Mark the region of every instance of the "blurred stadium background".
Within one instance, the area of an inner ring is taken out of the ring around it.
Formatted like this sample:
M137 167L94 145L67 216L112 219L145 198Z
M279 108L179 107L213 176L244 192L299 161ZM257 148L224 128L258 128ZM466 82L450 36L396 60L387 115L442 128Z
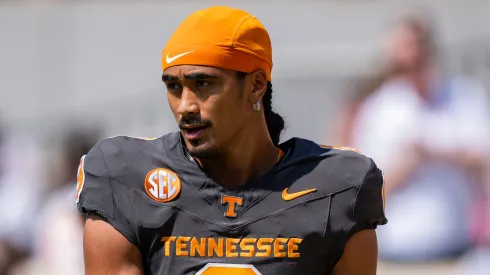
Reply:
M336 0L272 1L71 1L12 1L0 0L0 163L0 274L83 274L83 261L81 254L81 226L74 200L77 161L97 140L114 135L155 136L177 129L166 102L165 89L160 80L160 52L172 32L188 13L211 5L226 4L245 9L258 17L268 29L272 39L274 52L273 82L275 93L273 105L287 120L288 128L284 138L299 136L334 145L352 145L337 136L339 115L359 91L359 83L377 75L386 57L385 41L397 19L406 12L421 11L429 16L435 25L439 61L448 75L457 75L482 84L489 97L490 84L490 1L486 0ZM380 260L380 274L440 274L477 275L490 274L489 241L474 241L468 249L454 257L440 257L435 260L401 261ZM490 231L483 213L476 218L481 231ZM423 231L432 224L420 224L417 230ZM477 208L478 212L490 204L481 203ZM489 149L481 144L471 144L476 148ZM481 182L488 188L489 178L484 178ZM481 125L486 133L490 125ZM468 101L468 109L475 102ZM484 120L490 119L488 111Z

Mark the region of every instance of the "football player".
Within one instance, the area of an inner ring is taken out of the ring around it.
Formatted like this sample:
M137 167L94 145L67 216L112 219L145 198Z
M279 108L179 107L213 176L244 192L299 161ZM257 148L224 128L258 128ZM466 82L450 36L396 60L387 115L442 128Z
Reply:
M111 274L133 275L140 274L173 275L187 274L206 275L281 275L300 274L371 275L376 273L377 253L376 226L387 222L384 215L382 190L383 180L381 172L372 160L354 151L323 146L302 138L293 138L279 145L280 134L284 127L284 119L272 110L271 97L272 48L268 33L258 19L243 10L219 6L198 11L187 17L170 38L163 51L162 67L169 105L181 130L155 139L115 137L99 142L80 162L77 199L79 211L88 214L84 234L84 250L86 275Z

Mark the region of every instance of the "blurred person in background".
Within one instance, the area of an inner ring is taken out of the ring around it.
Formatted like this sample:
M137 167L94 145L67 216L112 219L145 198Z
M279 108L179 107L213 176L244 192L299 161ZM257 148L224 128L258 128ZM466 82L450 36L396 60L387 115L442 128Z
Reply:
M418 15L411 15L401 19L391 37L388 70L384 71L381 85L357 105L349 138L345 139L353 146L374 159L385 173L387 204L386 209L390 224L379 230L379 244L380 258L397 261L425 261L447 259L465 252L472 244L470 213L484 181L484 173L489 145L489 112L486 93L482 87L473 81L448 76L438 64L435 40L431 27L426 18Z
M0 274L8 274L13 266L26 259L32 251L33 243L33 233L34 219L36 215L36 211L40 204L44 190L42 185L43 171L37 144L26 135L9 131L0 124Z
M336 116L336 118L333 122L333 129L329 138L333 140L333 144L350 145L354 142L352 141L353 135L352 133L355 120L361 107L365 101L383 82L387 75L383 73L378 73L380 74L353 78L351 82L354 85L348 85L348 90L352 92L347 97L347 101L343 103L340 111Z
M28 269L18 273L22 274L46 274L55 275L68 274L72 275L79 274L84 274L84 268L82 242L84 218L78 212L76 206L73 202L77 184L77 168L80 162L80 158L87 153L95 145L99 138L98 132L94 129L82 129L82 128L69 131L64 135L61 144L61 159L57 168L61 170L57 174L60 179L50 178L54 182L62 183L51 186L52 190L39 214L36 236L35 254Z

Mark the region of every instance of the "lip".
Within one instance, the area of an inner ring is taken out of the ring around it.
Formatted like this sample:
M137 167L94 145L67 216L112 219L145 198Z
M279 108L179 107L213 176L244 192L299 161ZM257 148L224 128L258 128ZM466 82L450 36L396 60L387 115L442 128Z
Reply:
M203 135L205 131L208 127L204 126L195 126L191 127L185 127L181 128L181 130L184 136L189 140L194 140L198 139Z
M204 125L192 125L190 126L184 126L180 128L183 130L189 130L199 128L204 128L208 126Z

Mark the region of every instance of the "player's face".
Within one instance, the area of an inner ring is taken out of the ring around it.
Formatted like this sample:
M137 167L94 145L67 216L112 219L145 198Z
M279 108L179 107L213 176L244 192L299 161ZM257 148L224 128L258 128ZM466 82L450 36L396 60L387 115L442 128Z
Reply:
M164 72L162 78L167 88L168 101L185 141L187 148L191 155L197 158L211 158L224 154L234 140L240 133L248 117L253 112L248 97L243 95L247 85L244 81L238 78L237 72L202 66L181 65L168 68Z

